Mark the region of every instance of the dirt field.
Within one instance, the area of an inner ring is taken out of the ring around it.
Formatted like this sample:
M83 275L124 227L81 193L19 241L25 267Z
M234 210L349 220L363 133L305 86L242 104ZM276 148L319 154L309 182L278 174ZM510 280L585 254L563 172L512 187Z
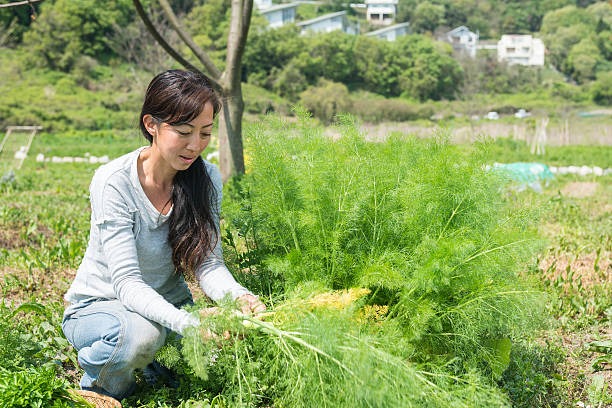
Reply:
M451 140L458 143L469 142L481 139L486 135L493 138L502 137L511 137L517 140L524 140L529 144L537 134L533 120L513 124L494 121L478 120L469 125L463 124L450 125L446 127L438 125L428 126L409 123L364 124L362 127L369 140L381 140L393 132L399 132L403 134L413 134L423 138L429 136L447 128L451 135ZM553 146L577 144L584 145L612 145L612 125L609 119L603 117L601 120L595 119L588 120L582 119L552 122L546 127L546 143Z

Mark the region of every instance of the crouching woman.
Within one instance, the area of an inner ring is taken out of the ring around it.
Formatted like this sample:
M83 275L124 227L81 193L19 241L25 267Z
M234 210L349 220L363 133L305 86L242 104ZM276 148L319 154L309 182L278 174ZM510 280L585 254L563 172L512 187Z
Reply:
M219 225L222 185L219 169L199 157L210 142L214 119L220 108L219 99L204 76L190 71L170 70L157 75L148 86L140 116L140 129L150 144L100 166L90 184L91 224L89 243L74 280L64 297L69 304L64 313L63 332L78 352L78 361L84 373L80 381L81 388L121 399L131 394L135 386L135 370L151 364L157 351L164 343L168 329L182 334L186 328L199 325L199 320L179 307L192 302L192 295L184 279L192 273L205 294L215 301L227 296L238 300L244 312L258 313L266 308L255 295L237 283L224 264L221 251Z

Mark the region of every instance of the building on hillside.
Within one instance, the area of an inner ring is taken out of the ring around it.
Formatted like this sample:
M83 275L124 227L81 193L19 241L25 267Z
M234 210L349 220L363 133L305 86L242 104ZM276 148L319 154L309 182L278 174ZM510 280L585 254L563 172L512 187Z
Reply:
M473 58L476 56L479 38L479 33L470 31L466 26L460 26L444 34L442 40L450 43L456 53L467 55Z
M364 34L367 36L383 39L389 41L395 41L398 37L406 35L410 33L410 25L409 21L404 23L401 23L382 28L377 30L366 33Z
M296 15L296 10L299 3L296 2L292 3L288 3L284 4L272 5L266 8L260 9L259 11L268 21L270 28L277 28L282 26L286 24L294 23Z
M379 25L390 25L394 22L397 11L398 0L365 0L366 10L366 20L372 24Z
M308 32L323 33L340 30L348 34L354 35L359 33L359 27L349 23L346 10L334 13L326 14L313 19L297 23L296 25L301 28L301 33L304 34Z
M539 39L535 38L531 35L503 35L497 45L497 53L498 61L502 62L506 62L510 65L518 64L528 66L544 66L545 48L543 42Z

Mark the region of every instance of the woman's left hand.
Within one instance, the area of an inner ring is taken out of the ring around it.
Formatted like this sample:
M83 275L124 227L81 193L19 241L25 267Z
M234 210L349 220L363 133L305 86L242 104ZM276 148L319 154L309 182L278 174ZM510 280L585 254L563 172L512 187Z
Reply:
M247 315L251 314L255 315L262 312L266 310L266 307L264 303L260 301L258 297L252 294L246 294L241 296L237 299L242 313Z

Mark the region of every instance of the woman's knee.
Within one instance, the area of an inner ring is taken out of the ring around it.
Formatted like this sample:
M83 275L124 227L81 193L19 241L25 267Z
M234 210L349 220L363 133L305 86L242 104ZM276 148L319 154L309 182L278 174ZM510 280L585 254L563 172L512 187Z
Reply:
M164 345L166 337L166 329L159 324L146 319L141 316L137 316L140 318L132 319L127 324L125 335L130 338L126 340L126 345L130 350L128 354L133 360L135 366L140 368L145 366L152 361L158 350Z

